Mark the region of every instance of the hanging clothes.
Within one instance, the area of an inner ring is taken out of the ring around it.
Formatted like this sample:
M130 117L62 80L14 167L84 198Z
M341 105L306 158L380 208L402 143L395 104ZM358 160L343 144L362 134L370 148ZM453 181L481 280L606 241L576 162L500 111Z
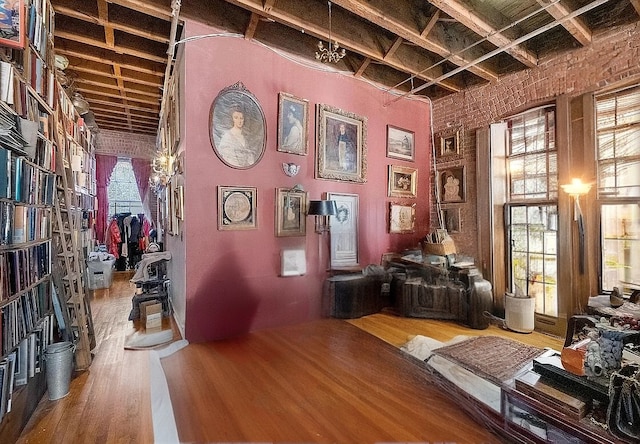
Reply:
M113 218L110 222L107 231L106 242L107 248L109 253L113 254L117 258L115 259L119 258L119 246L122 241L117 219Z

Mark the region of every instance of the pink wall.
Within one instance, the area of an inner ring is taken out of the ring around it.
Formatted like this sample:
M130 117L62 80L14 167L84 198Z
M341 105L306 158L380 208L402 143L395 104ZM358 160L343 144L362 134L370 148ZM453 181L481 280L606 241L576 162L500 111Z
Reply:
M232 37L216 37L189 41L184 48L184 111L185 125L182 143L185 150L185 222L183 235L186 246L186 338L193 342L223 338L274 326L303 322L321 317L322 286L327 274L319 257L320 236L313 231L313 217L307 217L307 235L303 237L277 238L274 233L275 188L302 184L311 199L319 199L324 192L356 193L359 197L359 244L361 265L379 264L382 253L416 247L419 239L428 231L431 195L429 187L430 155L429 106L425 101L404 99L388 105L392 97L373 86L349 76L308 68L290 60L259 44ZM265 155L256 166L247 170L233 169L222 163L213 151L209 138L209 115L211 104L220 90L239 81L256 96L267 119L267 143ZM368 166L367 183L360 184L314 179L315 131L315 106L320 103L327 104L368 118L367 155ZM310 101L309 154L304 156L276 152L278 92L286 92ZM258 190L258 229L246 231L217 231L217 189L218 185L256 186ZM418 168L418 199L394 199L387 197L387 167L389 163ZM386 158L386 124L415 131L416 149L415 163ZM388 234L388 209L390 201L416 204L416 234L394 235ZM307 274L301 277L279 277L280 251L285 248L300 248L306 250ZM193 22L186 22L187 36L210 34L217 30ZM282 172L282 162L294 162L301 165L301 172L291 179ZM326 261L325 249L321 260Z

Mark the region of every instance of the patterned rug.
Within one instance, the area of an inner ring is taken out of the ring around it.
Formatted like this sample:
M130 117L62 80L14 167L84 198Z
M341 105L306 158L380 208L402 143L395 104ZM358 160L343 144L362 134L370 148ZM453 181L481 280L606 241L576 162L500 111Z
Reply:
M542 349L523 344L509 339L495 336L477 336L452 345L442 347L434 350L434 354L441 356L484 378L500 385L514 378L516 374L536 357L543 353Z

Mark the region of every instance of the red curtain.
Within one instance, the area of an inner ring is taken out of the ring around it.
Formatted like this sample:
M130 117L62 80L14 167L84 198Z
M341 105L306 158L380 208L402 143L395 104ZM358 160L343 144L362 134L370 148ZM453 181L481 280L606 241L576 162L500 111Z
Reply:
M118 160L117 156L105 155L96 154L96 187L98 204L98 208L96 220L96 238L100 244L104 243L105 234L108 215L108 210L109 206L107 189L112 172Z
M141 202L144 202L147 193L149 189L149 180L151 173L151 161L147 159L132 158L131 161L133 170L140 195Z

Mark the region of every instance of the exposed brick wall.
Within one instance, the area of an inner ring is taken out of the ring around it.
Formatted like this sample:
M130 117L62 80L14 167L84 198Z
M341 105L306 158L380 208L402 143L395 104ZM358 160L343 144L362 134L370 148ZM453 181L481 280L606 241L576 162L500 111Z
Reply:
M97 154L113 155L132 158L145 158L150 159L154 156L156 149L156 136L150 135L142 135L110 130L101 129L97 136L96 149Z
M461 127L461 156L436 161L438 171L460 164L466 165L467 193L466 203L456 205L450 204L442 207L460 207L462 231L453 235L458 251L477 257L476 191L475 182L476 130L507 116L552 99L562 94L568 94L573 97L625 80L640 82L640 23L610 29L594 36L590 46L540 60L538 67L501 77L496 81L433 101L433 114L436 148L439 144L439 134L453 127ZM437 225L435 207L431 220Z

